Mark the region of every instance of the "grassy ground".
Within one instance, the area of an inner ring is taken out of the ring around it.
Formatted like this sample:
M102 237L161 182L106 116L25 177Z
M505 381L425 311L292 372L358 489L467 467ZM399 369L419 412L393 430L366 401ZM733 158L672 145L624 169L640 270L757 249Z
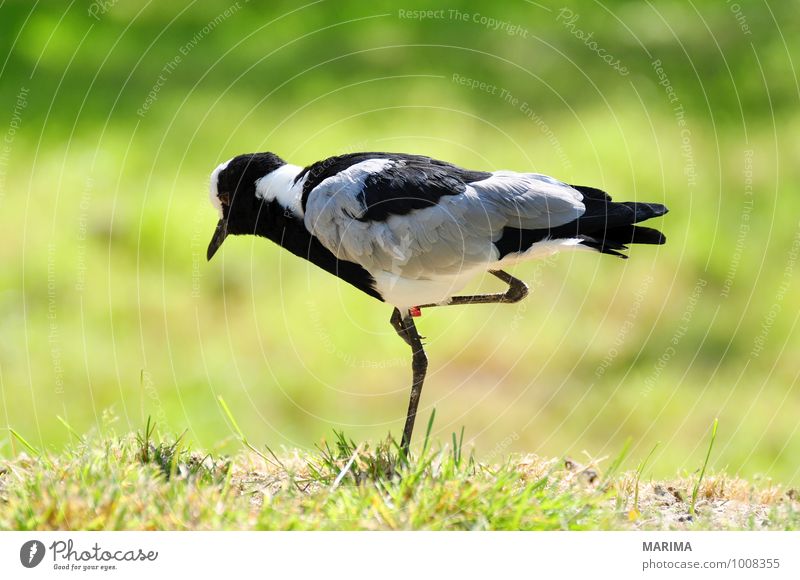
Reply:
M649 474L661 480L702 465L708 425L718 416L723 427L710 466L751 479L758 473L800 487L800 380L796 353L800 330L800 119L796 55L800 54L800 21L792 2L652 2L563 0L579 20L571 24L560 7L537 2L340 0L315 2L208 0L190 3L4 2L0 8L0 386L0 457L16 457L4 428L13 427L35 446L58 454L69 438L56 413L82 434L101 424L102 410L114 408L120 433L135 432L152 415L165 433L187 430L183 443L218 455L238 453L217 396L229 402L242 429L274 448L307 449L340 425L354 441L376 441L402 427L410 379L410 350L388 325L391 309L268 241L234 236L210 264L204 254L218 218L207 197L211 169L239 152L274 151L296 165L359 149L422 153L475 169L539 171L572 183L602 187L619 200L662 202L671 212L654 223L669 239L665 246L631 248L630 261L580 252L513 268L533 291L525 303L430 310L418 322L431 361L420 410L438 412L432 439L445 440L465 424L480 462L498 462L492 450L549 457L616 454L631 437L631 457L642 458L660 440ZM579 35L626 65L630 75L617 74ZM525 29L522 37L472 21L476 15ZM407 19L400 11L443 8L446 18ZM464 291L500 291L501 283L487 275ZM496 92L461 84L464 77L491 84ZM94 19L86 9L109 5ZM450 18L453 7L471 18Z
M110 432L86 435L57 455L44 454L20 439L27 451L0 466L0 529L66 529L99 530L211 529L480 530L714 529L783 530L800 528L800 503L797 492L766 481L747 481L719 473L703 473L705 467L668 481L649 480L646 460L628 472L626 452L613 459L589 459L582 463L570 458L545 458L532 455L497 456L491 463L476 462L455 435L449 443L434 443L427 437L408 463L400 459L395 440L357 444L337 434L333 443L322 443L315 452L257 450L242 439L246 451L234 457L216 457L183 447L181 439L159 440L150 424L141 432L120 437Z

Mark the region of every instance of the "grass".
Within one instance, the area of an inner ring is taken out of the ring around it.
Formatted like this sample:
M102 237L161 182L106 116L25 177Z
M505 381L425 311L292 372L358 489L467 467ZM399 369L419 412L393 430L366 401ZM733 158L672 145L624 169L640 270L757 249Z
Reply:
M49 454L25 443L23 452L0 466L0 529L33 530L66 529L96 530L217 529L244 530L363 530L526 530L797 529L800 522L800 502L797 493L768 481L749 482L723 473L705 473L706 461L698 477L687 474L665 481L642 481L643 471L652 452L632 471L624 471L628 446L604 468L605 460L588 460L584 465L570 458L545 458L533 455L515 455L484 463L463 447L463 434L444 445L427 437L408 461L402 457L395 439L356 443L340 432L311 452L291 450L261 452L247 444L238 456L218 457L187 448L181 437L161 438L150 420L140 432L117 437L108 426L79 438L59 454Z
M707 467L716 438L718 425L718 419L715 418L711 431L711 436L707 452L699 475L693 488L690 506L690 514L693 518L696 514L696 505L699 489L705 474Z

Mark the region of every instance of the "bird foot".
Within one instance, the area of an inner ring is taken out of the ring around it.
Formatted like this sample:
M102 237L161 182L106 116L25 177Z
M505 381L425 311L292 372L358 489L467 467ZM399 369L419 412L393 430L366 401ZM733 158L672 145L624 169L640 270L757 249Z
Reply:
M409 309L409 314L413 317L420 317L422 316L422 312L420 308L420 307L415 306L410 308Z

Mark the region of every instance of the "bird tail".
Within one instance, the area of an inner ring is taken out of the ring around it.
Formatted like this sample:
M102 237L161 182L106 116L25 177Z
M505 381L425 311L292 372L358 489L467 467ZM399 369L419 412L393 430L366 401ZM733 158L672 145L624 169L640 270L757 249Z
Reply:
M596 188L571 185L583 194L586 211L575 223L577 236L581 239L581 244L595 249L601 252L626 258L619 250L626 250L628 244L647 244L660 245L666 243L666 238L662 232L653 228L635 225L643 221L666 214L668 210L664 205L655 203L613 202L608 194Z

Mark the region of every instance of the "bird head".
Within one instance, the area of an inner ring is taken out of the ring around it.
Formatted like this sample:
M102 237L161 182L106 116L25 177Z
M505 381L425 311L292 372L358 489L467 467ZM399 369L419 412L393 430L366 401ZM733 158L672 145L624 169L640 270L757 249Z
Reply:
M281 158L272 153L254 153L240 155L220 165L212 172L210 180L210 201L219 213L219 221L207 251L207 260L211 259L228 235L254 234L257 229L262 200L256 196L256 182L286 164Z

